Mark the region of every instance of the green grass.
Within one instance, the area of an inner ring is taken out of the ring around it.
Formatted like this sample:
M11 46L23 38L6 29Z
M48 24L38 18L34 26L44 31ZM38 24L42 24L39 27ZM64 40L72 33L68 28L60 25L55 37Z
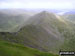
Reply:
M50 53L42 52L32 48L26 47L25 47L22 45L17 44L13 43L3 42L5 41L0 41L0 56L57 56L59 55L54 55Z

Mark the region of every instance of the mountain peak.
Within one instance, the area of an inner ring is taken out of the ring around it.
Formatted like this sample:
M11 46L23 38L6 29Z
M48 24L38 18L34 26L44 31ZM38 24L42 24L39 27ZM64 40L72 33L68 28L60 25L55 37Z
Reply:
M30 19L33 19L28 21L31 22L29 24L37 25L38 24L42 24L46 22L47 21L48 22L49 20L49 22L53 20L56 20L56 17L54 13L50 13L46 11L43 11L31 17Z
M47 11L43 11L35 15L38 17L46 17L54 14Z
M49 13L46 11L42 11L42 13Z
M39 12L42 14L51 14L47 11L41 11L43 12Z

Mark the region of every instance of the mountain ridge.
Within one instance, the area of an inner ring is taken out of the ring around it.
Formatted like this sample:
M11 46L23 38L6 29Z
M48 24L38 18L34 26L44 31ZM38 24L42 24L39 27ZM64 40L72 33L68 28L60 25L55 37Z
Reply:
M19 31L15 33L16 32L13 33L9 32L11 33L7 33L1 34L0 32L0 37L1 35L0 39L3 40L5 40L11 42L19 43L24 45L30 47L38 49L42 51L49 52L57 53L61 48L62 45L65 46L64 43L68 44L70 43L67 43L67 39L69 41L74 34L73 33L74 30L71 28L69 27L73 27L71 23L70 23L64 19L57 15L52 13L42 12L37 14L33 16L32 16L24 23L22 29L21 27ZM65 23L61 20L63 20L67 23ZM72 49L71 47L70 49Z

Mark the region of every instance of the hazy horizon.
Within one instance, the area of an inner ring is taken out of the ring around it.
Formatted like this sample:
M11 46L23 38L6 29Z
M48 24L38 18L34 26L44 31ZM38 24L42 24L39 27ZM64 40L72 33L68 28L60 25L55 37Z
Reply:
M49 9L62 10L70 10L75 9L74 4L75 6L75 1L73 0L56 0L58 1L54 0L0 0L0 9L46 9L44 10Z

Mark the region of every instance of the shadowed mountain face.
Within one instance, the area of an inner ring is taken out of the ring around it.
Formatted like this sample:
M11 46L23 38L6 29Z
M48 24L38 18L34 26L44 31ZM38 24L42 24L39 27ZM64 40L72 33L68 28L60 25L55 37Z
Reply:
M28 18L29 17L31 16L24 14L15 14L15 15L10 13L10 14L2 12L0 12L0 32L1 32L5 31L3 32L7 31L6 32L10 31L15 30L17 31L18 27L20 27ZM16 28L17 28L17 29L16 30Z
M43 11L43 12L37 14L31 17L26 21L25 22L23 25L26 25L23 27L17 32L11 33L13 32L6 32L8 33L2 32L0 34L0 38L1 40L5 40L8 41L22 44L29 47L36 48L43 51L54 52L56 53L59 49L61 49L65 48L66 50L68 48L68 44L70 43L71 38L73 40L71 37L75 37L74 34L75 34L73 24L69 22L64 19L62 18L64 17L61 17L55 14L46 12L47 11ZM75 47L71 48L70 44L69 47L69 49L73 49L75 49L73 48ZM68 43L66 42L68 41ZM61 47L62 45L62 48Z

